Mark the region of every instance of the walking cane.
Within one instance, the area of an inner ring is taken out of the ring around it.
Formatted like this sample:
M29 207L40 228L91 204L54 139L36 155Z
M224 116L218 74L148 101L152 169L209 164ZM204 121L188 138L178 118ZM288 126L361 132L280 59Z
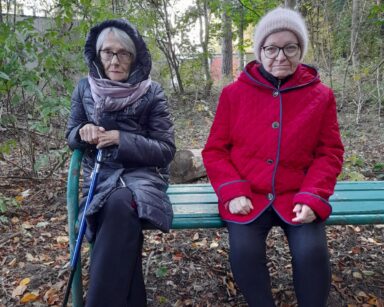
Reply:
M90 186L85 205L80 224L79 232L77 238L70 265L71 270L63 302L62 307L66 307L67 305L72 283L76 270L76 268L81 249L81 247L86 228L85 214L89 205L92 200L94 192L97 182L97 178L99 173L101 162L102 154L102 150L98 150L94 169L92 173L92 177Z

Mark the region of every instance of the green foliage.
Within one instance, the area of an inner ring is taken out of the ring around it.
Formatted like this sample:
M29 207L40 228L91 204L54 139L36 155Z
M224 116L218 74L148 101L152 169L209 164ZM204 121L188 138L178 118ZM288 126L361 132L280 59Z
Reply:
M379 4L373 5L371 9L369 14L369 18L376 24L380 25L384 25L384 3L382 2Z
M163 266L159 266L156 271L155 273L157 278L162 278L166 277L167 273L168 275L168 270L167 268Z
M346 156L343 166L343 170L341 174L338 179L339 180L359 181L366 180L365 176L361 173L362 168L366 165L363 159L359 156L355 154L353 154L347 157Z
M18 21L14 24L0 23L0 43L3 47L0 51L1 65L2 69L0 81L0 97L5 112L0 118L0 125L5 126L14 132L15 137L1 144L0 152L8 155L16 153L11 150L17 146L19 155L30 157L26 160L20 159L26 165L20 165L24 172L32 175L36 175L34 162L36 153L34 144L37 140L39 134L52 133L52 126L58 126L63 127L68 114L70 94L73 88L72 76L79 72L77 63L79 63L78 57L74 56L72 49L74 45L68 44L69 37L66 31L69 25L64 23L62 19L55 19L56 27L46 22L41 30L36 27L34 17ZM64 129L56 129L58 137L62 138Z
M380 162L375 164L374 163L373 170L375 172L384 172L384 163Z
M2 143L0 143L0 156L4 154L9 155L10 155L12 151L16 146L17 144L15 140L7 140Z
M3 214L7 212L11 207L15 207L19 206L19 204L15 198L9 197L4 196L1 192L0 195L0 223L4 223L7 222L7 219Z

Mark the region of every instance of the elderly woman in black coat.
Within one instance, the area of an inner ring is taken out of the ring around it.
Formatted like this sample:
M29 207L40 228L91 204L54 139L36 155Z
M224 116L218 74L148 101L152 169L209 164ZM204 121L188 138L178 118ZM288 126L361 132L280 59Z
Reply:
M71 110L66 135L70 148L84 150L83 166L84 180L83 193L86 198L97 149L102 150L101 168L94 197L86 213L87 229L86 236L89 241L94 243L91 257L90 282L85 306L121 307L126 306L146 306L146 293L143 279L141 258L143 239L142 228L146 224L166 232L170 229L173 215L171 205L166 193L168 182L168 166L173 158L175 150L173 125L168 111L166 98L161 87L150 79L151 58L145 43L135 28L125 20L107 20L91 29L86 39L85 56L89 69L88 78L80 80L72 96Z

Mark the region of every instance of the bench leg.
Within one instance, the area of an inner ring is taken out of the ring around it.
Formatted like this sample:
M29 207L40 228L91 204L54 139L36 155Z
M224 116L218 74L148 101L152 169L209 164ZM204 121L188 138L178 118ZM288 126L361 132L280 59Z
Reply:
M78 264L77 262L76 272L73 279L71 291L72 297L72 306L75 307L83 307L83 287L82 283L81 264L81 259L79 255Z

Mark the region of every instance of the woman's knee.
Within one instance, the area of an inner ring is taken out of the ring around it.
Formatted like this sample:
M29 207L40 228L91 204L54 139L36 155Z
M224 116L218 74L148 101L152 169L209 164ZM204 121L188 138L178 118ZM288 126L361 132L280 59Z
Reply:
M315 264L319 265L323 264L327 264L329 261L329 253L326 241L320 240L314 240L312 241L303 242L298 244L292 244L290 248L291 250L292 260L294 264L302 265L309 264L307 265Z
M237 225L234 227L229 228L230 252L231 262L234 261L242 263L250 261L253 263L263 261L265 260L265 235L251 230L248 226L244 225Z
M122 188L115 191L110 195L102 210L104 218L112 218L116 219L123 218L125 219L137 215L133 206L132 194L130 190L126 188Z

